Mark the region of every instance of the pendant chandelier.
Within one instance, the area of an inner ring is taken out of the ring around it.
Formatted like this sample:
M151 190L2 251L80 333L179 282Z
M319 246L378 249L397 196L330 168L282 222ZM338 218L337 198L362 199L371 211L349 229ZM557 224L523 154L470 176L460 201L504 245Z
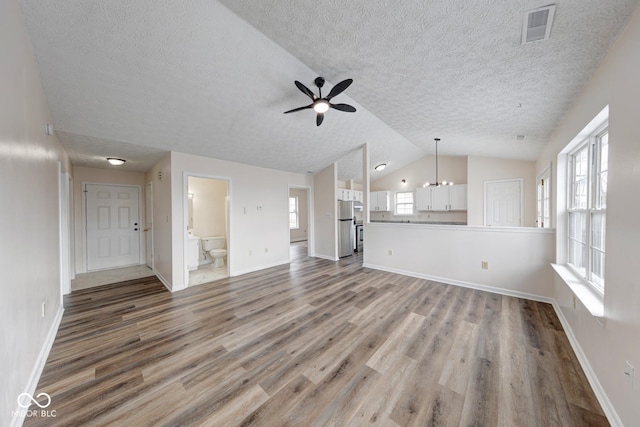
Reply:
M434 183L427 182L422 186L426 188L426 187L433 186L438 187L446 185L453 185L453 182L449 181L445 181L439 182L438 179L438 143L440 140L440 138L434 138L436 144L435 159L435 179L436 179Z

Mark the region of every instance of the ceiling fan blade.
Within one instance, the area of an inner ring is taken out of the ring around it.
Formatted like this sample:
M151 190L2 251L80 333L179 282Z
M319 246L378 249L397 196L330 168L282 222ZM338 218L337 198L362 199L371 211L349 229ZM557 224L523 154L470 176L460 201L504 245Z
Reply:
M297 108L287 111L284 112L284 114L295 112L303 110L312 108L313 104L311 104L306 106Z
M317 98L313 92L303 84L300 82L296 80L295 83L295 84L301 92L302 92L313 100L315 101Z
M346 79L337 84L331 89L330 93L326 96L325 100L330 100L331 98L336 96L341 93L345 90L352 84L353 80L351 79Z
M323 113L318 113L317 115L316 122L317 126L319 126L321 125L323 121L324 115Z
M356 112L356 108L350 105L341 103L339 104L330 104L330 107L335 109L338 110L346 112L352 112L350 113Z

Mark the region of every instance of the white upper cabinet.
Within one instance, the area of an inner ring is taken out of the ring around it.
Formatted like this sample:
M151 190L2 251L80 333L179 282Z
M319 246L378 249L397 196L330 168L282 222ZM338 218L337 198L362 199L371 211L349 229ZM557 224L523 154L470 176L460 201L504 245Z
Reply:
M421 211L462 211L467 210L467 184L461 184L459 185L421 188L416 188L416 210Z
M467 211L467 184L461 184L459 185L454 185L450 187L449 200L449 210L458 211Z
M431 211L449 211L449 186L441 186L439 187L430 187L431 191Z
M378 191L376 192L370 192L370 211L389 211L389 201L390 191Z
M352 201L357 201L362 202L363 197L363 193L362 191L340 188L336 189L337 200Z
M416 200L416 211L428 211L432 209L430 209L431 203L431 189L427 187L428 188L416 188L415 194Z

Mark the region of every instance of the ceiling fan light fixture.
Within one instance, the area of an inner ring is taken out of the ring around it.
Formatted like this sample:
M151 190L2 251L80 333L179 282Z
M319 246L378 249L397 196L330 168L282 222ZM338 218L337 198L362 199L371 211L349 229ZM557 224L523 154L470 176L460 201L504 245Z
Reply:
M323 100L319 100L314 103L313 108L316 113L324 113L328 111L330 107L329 103L328 102Z
M106 159L111 165L118 166L123 164L127 161L119 158L109 157Z

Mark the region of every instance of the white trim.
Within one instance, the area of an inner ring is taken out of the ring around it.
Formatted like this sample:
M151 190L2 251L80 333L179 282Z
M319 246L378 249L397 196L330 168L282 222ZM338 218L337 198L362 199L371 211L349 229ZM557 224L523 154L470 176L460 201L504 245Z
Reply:
M623 424L614 407L607 395L604 389L600 383L587 358L573 332L568 321L565 317L557 301L553 300L552 304L572 348L586 376L588 381L610 424L614 427L623 427Z
M483 181L483 225L487 227L487 185L496 183L517 182L519 183L520 202L519 227L523 227L524 219L524 178L514 178L510 179L494 180ZM509 227L502 227L505 228L511 228Z
M363 267L369 268L396 274L439 282L451 285L474 289L502 295L531 300L540 302L551 303L555 300L551 298L523 292L508 290L501 288L469 282L429 275L403 270L380 266L374 264L364 263Z
M153 181L149 181L145 186L145 216L144 220L148 235L150 236L151 242L150 244L151 254L147 253L147 244L146 246L147 235L145 234L144 242L145 248L145 257L144 262L150 269L154 270L155 261L154 240L153 211L154 213L153 204L153 198L154 200L153 191ZM150 200L147 200L147 188L150 188ZM151 226L146 222L148 215L151 219ZM147 265L147 259L150 255L151 265ZM147 201L150 208L150 212L147 212Z
M170 283L170 282L165 279L160 272L155 269L152 269L153 272L161 283L170 291L168 292L174 292Z
M24 392L34 395L36 389L44 368L49 354L53 346L63 315L65 309L61 304L54 318L51 326L44 341L28 380ZM14 414L10 422L10 427L17 427L23 424L26 413L16 402ZM19 414L25 414L22 416Z

